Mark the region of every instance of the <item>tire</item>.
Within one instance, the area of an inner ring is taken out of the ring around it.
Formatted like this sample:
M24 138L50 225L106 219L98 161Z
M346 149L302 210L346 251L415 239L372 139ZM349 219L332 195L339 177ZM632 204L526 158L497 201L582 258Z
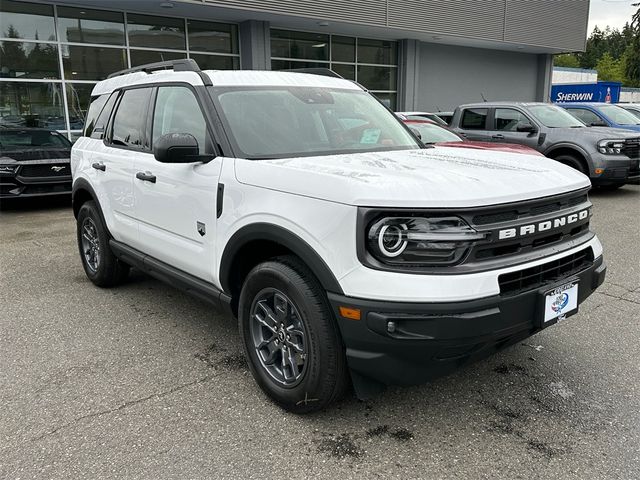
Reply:
M572 155L564 154L556 157L555 156L555 160L563 164L573 168L586 175L589 176L587 169L583 162L578 158Z
M77 240L81 261L87 277L96 285L100 287L110 287L122 283L128 275L130 267L116 258L109 246L109 234L96 205L93 201L88 201L82 205L78 213L77 222Z
M239 301L239 329L249 367L257 383L270 398L285 410L296 413L306 413L323 409L343 396L349 384L345 353L339 331L324 291L319 282L308 268L294 256L282 256L258 265L249 273L242 288Z

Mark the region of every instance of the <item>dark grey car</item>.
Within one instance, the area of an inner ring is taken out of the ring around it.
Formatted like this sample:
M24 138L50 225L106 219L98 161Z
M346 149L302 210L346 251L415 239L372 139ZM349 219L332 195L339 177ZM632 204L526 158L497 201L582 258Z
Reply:
M514 143L526 145L539 151L548 157L577 169L590 177L594 186L616 187L629 183L640 183L640 134L626 130L604 127L588 127L563 109L552 104L543 103L491 102L463 105L457 108L451 122L451 128L468 139L476 141Z

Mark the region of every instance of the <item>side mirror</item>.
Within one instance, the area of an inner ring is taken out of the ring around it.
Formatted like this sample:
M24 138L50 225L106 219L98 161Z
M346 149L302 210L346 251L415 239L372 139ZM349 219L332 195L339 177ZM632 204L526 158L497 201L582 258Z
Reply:
M516 128L517 132L528 133L536 133L537 131L536 127L530 124L518 124Z
M601 121L590 122L589 126L598 127L608 127L608 126L605 122Z
M410 128L410 129L415 136L420 140L422 140L421 134L420 133L417 129L413 128Z
M191 163L210 160L211 156L199 155L199 147L197 139L192 135L188 133L169 133L159 137L154 141L153 150L154 156L157 161L164 163Z

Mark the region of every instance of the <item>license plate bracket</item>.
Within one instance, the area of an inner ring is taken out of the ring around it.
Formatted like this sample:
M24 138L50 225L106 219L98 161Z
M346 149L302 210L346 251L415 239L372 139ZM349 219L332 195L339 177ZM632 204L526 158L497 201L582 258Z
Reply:
M542 328L556 323L578 312L579 288L579 283L577 278L568 280L561 284L541 292L539 321Z

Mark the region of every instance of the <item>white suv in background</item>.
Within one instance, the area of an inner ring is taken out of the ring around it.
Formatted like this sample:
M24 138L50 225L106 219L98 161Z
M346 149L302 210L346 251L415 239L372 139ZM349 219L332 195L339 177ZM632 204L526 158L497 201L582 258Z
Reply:
M84 134L72 150L73 202L80 255L87 277L100 287L117 285L133 266L236 314L248 364L258 384L276 403L293 412L319 410L340 397L351 383L360 397L367 397L388 384L415 385L519 341L576 312L580 303L604 281L605 270L600 243L590 228L589 179L573 169L538 156L422 145L395 115L357 84L335 76L292 72L234 71L202 71L189 59L122 71L95 85Z

